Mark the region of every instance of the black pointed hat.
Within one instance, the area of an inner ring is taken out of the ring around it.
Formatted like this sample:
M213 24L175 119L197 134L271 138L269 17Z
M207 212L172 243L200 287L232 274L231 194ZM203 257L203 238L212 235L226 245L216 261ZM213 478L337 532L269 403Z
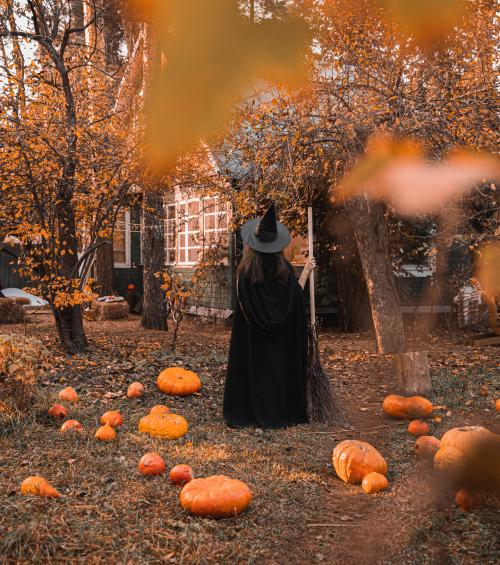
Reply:
M283 250L290 242L291 238L288 229L282 224L276 220L276 208L274 203L272 203L260 220L259 218L251 220L242 226L241 231L241 235L244 242L255 250L264 253L276 253Z

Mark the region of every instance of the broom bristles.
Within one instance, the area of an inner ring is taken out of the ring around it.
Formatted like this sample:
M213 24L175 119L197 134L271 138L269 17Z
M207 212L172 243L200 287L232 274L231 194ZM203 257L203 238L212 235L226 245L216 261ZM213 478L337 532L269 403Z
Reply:
M330 379L324 370L321 362L316 330L315 324L311 324L309 334L308 367L308 391L311 420L315 422L327 423L341 420L340 415L336 401L334 396L333 389Z

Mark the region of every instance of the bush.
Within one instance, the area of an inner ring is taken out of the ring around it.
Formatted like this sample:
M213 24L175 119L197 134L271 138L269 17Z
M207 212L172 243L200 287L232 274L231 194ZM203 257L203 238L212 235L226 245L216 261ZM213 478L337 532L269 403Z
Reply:
M31 407L35 397L37 375L45 364L48 358L48 352L39 340L21 335L5 334L0 334L0 412L24 411Z

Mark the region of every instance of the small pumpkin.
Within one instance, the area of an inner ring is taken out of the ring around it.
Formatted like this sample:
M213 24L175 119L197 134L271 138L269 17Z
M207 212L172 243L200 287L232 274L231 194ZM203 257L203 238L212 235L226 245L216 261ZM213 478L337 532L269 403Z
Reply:
M106 411L102 416L99 422L103 425L109 424L111 427L115 428L120 426L124 423L121 415L119 411Z
M153 437L157 437L169 439L176 439L185 435L188 431L188 423L181 415L168 413L170 414L151 415L151 414L144 417L139 421L139 432L147 433Z
M192 394L199 391L201 388L201 382L197 374L191 371L178 367L172 367L162 371L158 377L157 381L157 385L160 390L165 393L172 396L183 396Z
M383 475L376 472L372 472L365 476L362 481L362 488L365 493L370 494L379 492L388 488L389 484L387 478Z
M457 448L444 446L441 440L441 446L434 456L434 468L439 471L449 473L458 474L463 471L465 464L464 454Z
M433 407L432 403L423 397L419 396L406 397L397 395L388 395L384 400L382 406L385 413L394 418L411 420L428 417L432 413Z
M190 466L184 464L174 465L169 474L170 481L175 485L182 486L186 484L191 481L194 477L193 472Z
M67 387L65 388L59 392L58 397L62 400L67 402L76 403L78 402L79 396L78 398L78 393L76 391L73 387Z
M429 432L429 427L426 423L421 420L412 420L409 424L407 430L410 434L416 437L427 435Z
M138 469L140 473L146 475L155 476L160 475L165 472L166 468L165 462L161 456L157 454L153 453L147 453L141 457L138 465Z
M61 496L59 492L50 485L43 477L37 476L28 476L22 483L20 489L22 494L25 495L31 494L43 497L57 498Z
M60 431L64 433L64 432L73 431L81 432L83 431L83 427L79 421L75 420L66 420L62 425Z
M252 499L252 493L250 489L244 482L221 475L216 475L205 478L194 479L186 484L182 489L180 495L180 503L183 508L194 515L202 517L211 517L217 519L232 517L238 515L248 507Z
M67 411L65 407L61 405L57 404L53 404L48 411L48 414L52 417L56 419L62 419L66 418L67 414Z
M479 441L492 437L492 432L481 426L465 426L463 427L453 428L446 432L441 439L441 447L448 447L457 449L466 455L477 445Z
M385 475L387 471L387 463L381 454L372 446L369 443L357 440L344 440L334 448L332 456L333 465L339 478L348 483L361 483L364 477L371 472L376 472Z
M116 432L112 426L108 424L104 424L106 425L99 427L95 433L95 438L100 441L106 441L104 442L112 441L116 439Z
M422 435L416 440L414 448L417 455L420 459L424 459L428 460L433 459L436 453L440 448L441 441L434 436Z
M150 411L150 415L157 415L166 414L170 413L170 409L167 406L163 405L156 405L152 407Z
M497 412L500 412L500 398L499 398L495 400L495 408Z
M463 511L468 512L480 506L481 506L482 500L481 496L476 492L472 491L468 489L460 489L456 494L455 499L456 503Z
M127 392L127 397L130 398L138 398L143 396L144 394L144 386L139 382L134 382L129 385Z

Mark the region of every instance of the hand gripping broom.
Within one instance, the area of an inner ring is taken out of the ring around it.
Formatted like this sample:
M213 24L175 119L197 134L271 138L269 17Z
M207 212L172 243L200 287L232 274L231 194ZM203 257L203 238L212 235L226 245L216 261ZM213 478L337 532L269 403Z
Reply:
M310 317L309 336L308 359L308 397L310 416L311 420L315 422L328 422L333 420L337 416L337 412L333 394L332 386L328 376L325 372L321 363L317 333L315 303L315 274L313 269L310 274L309 281L310 303ZM308 234L309 258L314 257L313 244L313 215L312 208L308 206Z

